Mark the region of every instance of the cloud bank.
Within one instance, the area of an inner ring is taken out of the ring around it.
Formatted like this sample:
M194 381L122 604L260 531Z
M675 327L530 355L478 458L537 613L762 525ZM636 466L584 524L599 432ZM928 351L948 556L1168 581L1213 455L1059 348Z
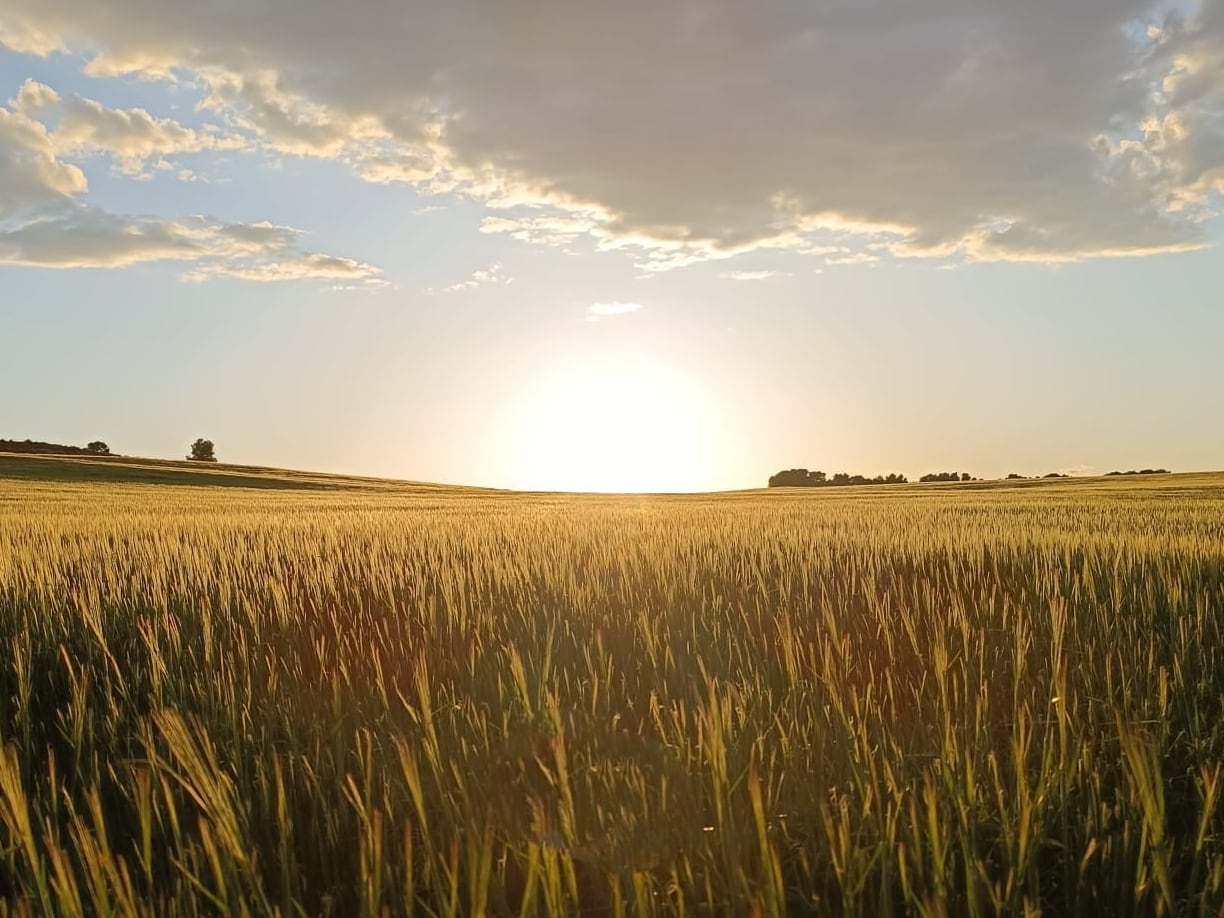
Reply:
M1044 262L1177 251L1201 246L1224 193L1224 0L958 0L797 3L792 0L686 0L595 5L550 0L421 2L258 0L243 4L172 4L150 0L7 0L0 14L0 43L23 54L84 53L90 74L197 81L218 130L189 137L134 115L121 124L76 101L66 104L76 143L112 150L120 168L134 168L168 151L245 135L280 153L340 160L369 182L410 182L426 192L467 194L492 211L482 228L533 243L632 250L650 271L766 248L812 251L848 240L891 256ZM55 158L55 135L0 120L0 145L24 130L21 161L0 161L0 207L35 190L71 196L81 177Z
M195 281L224 276L258 281L316 279L361 284L382 284L379 269L353 260L301 250L298 231L266 222L227 224L196 215L173 219L112 214L82 200L89 186L83 171L68 159L105 154L123 175L142 176L152 162L160 168L172 168L165 157L208 150L231 150L246 147L246 139L214 129L193 130L171 120L155 118L142 109L116 110L79 97L63 98L48 85L28 80L7 106L0 106L0 264L48 268L120 268L146 262L175 261L196 263L183 278Z

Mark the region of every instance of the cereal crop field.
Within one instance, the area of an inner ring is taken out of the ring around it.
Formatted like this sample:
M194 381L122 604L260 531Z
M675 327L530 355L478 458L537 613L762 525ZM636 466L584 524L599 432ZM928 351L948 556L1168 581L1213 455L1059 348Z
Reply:
M1224 474L649 497L525 494L236 469L0 456L0 912L36 915L917 915L1221 915L1224 902Z

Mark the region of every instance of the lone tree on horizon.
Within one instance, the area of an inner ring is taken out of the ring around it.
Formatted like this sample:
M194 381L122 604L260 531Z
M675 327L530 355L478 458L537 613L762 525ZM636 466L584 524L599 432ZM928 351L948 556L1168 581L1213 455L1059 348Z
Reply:
M213 441L200 438L195 441L191 446L191 452L187 459L192 461L207 462L217 462L214 450L214 445Z
M107 444L102 441L93 441L87 444L86 449L90 453L100 455L110 455L110 450Z

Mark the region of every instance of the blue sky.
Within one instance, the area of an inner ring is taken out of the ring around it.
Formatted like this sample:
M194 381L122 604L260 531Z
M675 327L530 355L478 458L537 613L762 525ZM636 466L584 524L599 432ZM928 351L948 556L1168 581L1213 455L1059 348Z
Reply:
M180 456L197 436L211 437L225 460L507 487L698 490L760 486L779 467L874 473L964 469L981 476L1161 466L1182 470L1224 468L1224 270L1219 213L1224 182L1224 4L1078 3L935 2L918 18L901 0L841 12L770 2L748 14L735 4L629 4L615 16L531 0L510 19L474 2L415 8L389 20L381 3L356 4L342 29L328 4L262 2L238 12L127 0L12 0L0 17L0 436L82 443L99 437L127 455Z

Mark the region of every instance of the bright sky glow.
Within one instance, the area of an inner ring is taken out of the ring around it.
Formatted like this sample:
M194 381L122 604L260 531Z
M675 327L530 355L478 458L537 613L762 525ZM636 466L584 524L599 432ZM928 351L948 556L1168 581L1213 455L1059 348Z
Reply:
M720 445L712 434L717 422L701 391L684 380L670 376L664 368L628 363L597 367L575 368L544 378L523 394L522 413L507 440L520 440L521 451L516 464L528 472L523 485L535 489L557 489L583 491L689 491Z
M483 485L608 490L695 490L760 486L777 469L796 465L869 474L964 469L983 476L1161 466L1184 470L1224 467L1224 297L1224 0L947 0L820 5L693 0L605 5L459 0L446 4L257 0L237 5L111 0L6 0L0 7L0 436L81 443L100 438L127 455L180 456L197 436L213 439L223 460Z

